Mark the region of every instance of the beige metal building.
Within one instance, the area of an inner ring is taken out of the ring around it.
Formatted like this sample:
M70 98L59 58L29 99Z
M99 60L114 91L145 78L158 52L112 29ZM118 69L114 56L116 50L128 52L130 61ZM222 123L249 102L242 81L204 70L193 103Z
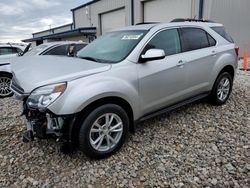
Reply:
M95 37L113 29L129 25L132 25L143 22L168 22L175 18L202 18L214 20L218 22L223 23L228 31L233 37L242 51L244 42L250 44L250 18L250 0L172 0L93 0L71 10L73 19L73 23L37 33L33 33L33 37L22 41L27 42L33 42L37 44L50 41L59 40L73 40L92 41Z
M83 5L75 8L71 10L73 15L74 24L75 28L86 26L96 26L97 30L97 35L99 35L116 28L143 22L168 22L175 18L188 18L198 16L198 0L131 0L97 0L88 5Z
M72 9L73 23L32 34L32 38L23 40L23 42L31 42L35 45L42 44L40 43L60 40L73 40L92 41L95 37L113 29L143 22L168 22L175 18L185 17L186 18L197 16L198 12L199 0L94 0Z
M232 36L235 41L240 48L240 56L242 56L244 45L245 44L247 45L248 51L250 55L250 0L205 0L204 3L204 12L203 17L209 19L214 20L220 23L224 24L224 25L226 29Z

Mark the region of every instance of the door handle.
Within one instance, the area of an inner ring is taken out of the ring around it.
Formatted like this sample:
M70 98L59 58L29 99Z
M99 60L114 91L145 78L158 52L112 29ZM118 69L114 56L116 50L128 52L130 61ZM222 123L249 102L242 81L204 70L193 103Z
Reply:
M178 67L182 66L186 63L182 60L180 60L177 64Z

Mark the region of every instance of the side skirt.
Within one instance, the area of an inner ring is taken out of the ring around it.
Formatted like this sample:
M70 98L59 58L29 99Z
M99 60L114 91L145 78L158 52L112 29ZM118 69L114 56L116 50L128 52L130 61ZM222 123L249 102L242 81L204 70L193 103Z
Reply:
M190 98L179 103L177 103L173 105L167 107L156 111L148 114L140 118L139 120L135 121L135 125L141 122L149 119L162 114L172 111L185 105L192 103L196 101L204 98L208 96L209 96L210 93L208 92L206 93L204 93L194 97Z

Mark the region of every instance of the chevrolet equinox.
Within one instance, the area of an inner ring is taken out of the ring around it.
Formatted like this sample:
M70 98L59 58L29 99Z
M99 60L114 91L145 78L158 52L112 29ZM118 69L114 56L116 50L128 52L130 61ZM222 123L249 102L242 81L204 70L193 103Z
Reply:
M128 132L133 130L135 124L146 119L200 99L206 97L215 105L223 105L228 99L232 90L233 82L237 67L238 49L231 38L225 31L222 24L209 22L189 21L153 24L142 24L119 29L108 33L100 37L77 53L78 58L69 58L50 56L19 57L12 63L13 77L11 88L17 99L22 100L22 113L27 119L27 130L24 134L23 141L28 142L38 138L56 137L58 141L62 143L62 149L66 151L71 148L76 147L83 151L88 157L101 159L110 156L120 149L126 139Z

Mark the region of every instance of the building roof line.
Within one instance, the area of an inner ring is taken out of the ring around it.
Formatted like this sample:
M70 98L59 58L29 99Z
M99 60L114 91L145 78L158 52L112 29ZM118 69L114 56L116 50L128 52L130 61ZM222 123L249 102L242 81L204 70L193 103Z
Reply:
M97 2L101 0L93 0L91 1L86 3L72 9L71 10L71 11L75 11L76 10L87 6Z
M29 42L38 40L42 40L50 38L54 36L61 35L63 35L73 33L82 33L83 30L87 31L90 30L96 30L96 27L82 27L72 30L70 30L58 33L51 34L39 37L26 39L22 40L22 42Z
M68 23L70 24L67 24L56 27L49 29L37 32L31 34L33 35L45 32L50 31L55 29L64 28L62 27L73 25L73 23Z

